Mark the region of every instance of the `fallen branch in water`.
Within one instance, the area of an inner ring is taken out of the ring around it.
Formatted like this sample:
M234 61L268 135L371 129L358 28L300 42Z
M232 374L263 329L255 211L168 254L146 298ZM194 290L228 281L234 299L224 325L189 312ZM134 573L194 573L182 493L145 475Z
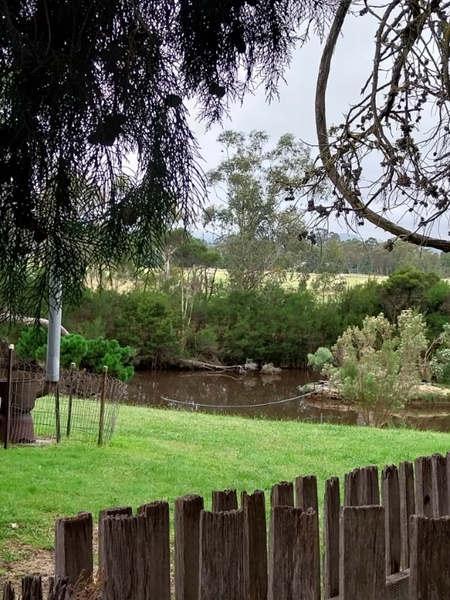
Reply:
M227 371L237 371L242 372L246 371L245 366L243 365L235 365L229 366L212 364L192 359L180 360L181 364L193 369L205 370L209 370L218 372Z

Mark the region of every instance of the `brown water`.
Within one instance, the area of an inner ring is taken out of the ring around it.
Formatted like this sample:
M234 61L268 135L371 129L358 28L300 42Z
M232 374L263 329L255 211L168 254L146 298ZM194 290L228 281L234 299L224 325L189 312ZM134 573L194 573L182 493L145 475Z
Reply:
M316 422L341 423L356 425L363 423L355 410L330 407L326 402L314 401L308 397L302 397L297 387L318 379L317 374L291 370L274 375L221 373L190 371L185 372L155 371L135 374L128 387L128 403L192 411L199 410L211 413L236 414L248 417L259 417ZM450 431L450 405L428 405L409 411L405 417L394 419L399 425L403 422L407 425L415 428L442 431Z

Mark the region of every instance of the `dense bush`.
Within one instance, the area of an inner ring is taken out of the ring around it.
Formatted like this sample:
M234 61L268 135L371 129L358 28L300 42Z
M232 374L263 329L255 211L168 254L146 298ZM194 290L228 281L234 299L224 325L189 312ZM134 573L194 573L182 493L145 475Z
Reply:
M108 367L109 374L124 381L130 380L134 373L134 367L130 364L133 356L133 350L128 346L122 347L116 340L103 338L87 339L78 334L71 334L61 337L61 346L60 363L63 368L69 368L73 361L79 369L84 369L89 372L100 373L104 365ZM29 361L45 361L47 349L46 339L47 331L41 328L27 328L21 334L17 344L16 351L19 359Z

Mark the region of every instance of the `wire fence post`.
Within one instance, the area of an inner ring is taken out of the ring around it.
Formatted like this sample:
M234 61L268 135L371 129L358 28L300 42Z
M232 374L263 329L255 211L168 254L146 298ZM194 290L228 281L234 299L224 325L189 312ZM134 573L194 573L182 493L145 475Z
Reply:
M68 402L68 409L67 424L66 433L67 437L70 437L71 429L72 414L73 392L73 381L75 368L76 366L74 362L71 362L70 368L70 372L69 381L70 386Z
M5 430L4 449L7 450L10 436L11 414L11 407L12 385L12 372L14 349L14 345L10 344L8 351L8 364L7 377L6 396L5 400L6 404L5 417Z
M56 435L56 440L58 444L61 439L61 426L60 409L59 382L54 383L55 389L55 413Z
M103 443L104 424L105 408L106 391L107 379L108 367L104 365L103 370L103 374L101 391L100 398L100 408L99 427L98 444L100 447Z

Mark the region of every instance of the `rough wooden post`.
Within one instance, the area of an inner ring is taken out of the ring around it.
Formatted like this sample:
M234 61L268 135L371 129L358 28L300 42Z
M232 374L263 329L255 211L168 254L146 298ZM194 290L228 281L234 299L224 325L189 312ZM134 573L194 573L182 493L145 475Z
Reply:
M287 506L294 507L294 487L292 482L288 482L284 481L277 484L272 487L271 494L271 507L280 506Z
M236 489L228 489L221 491L212 491L212 511L215 512L237 510L238 508L237 494Z
M367 467L354 469L352 472L345 474L344 485L344 506L355 506L380 505L380 494L378 472L377 466L369 466Z
M312 533L312 537L315 541L317 545L313 552L315 556L320 556L320 541L319 524L318 501L317 478L314 476L301 476L296 478L295 482L296 490L296 508L300 509L304 512L309 512L310 514L314 514L314 519L310 519L310 525L314 530ZM317 577L317 580L313 589L320 589L320 569L315 570L317 571L311 572L311 576Z
M55 577L49 577L49 588L48 593L47 600L70 600L73 595L73 584L71 584L68 578L61 579L55 580Z
M341 514L340 527L340 600L386 600L385 551L385 537L384 508L379 506L369 506L365 507L344 507Z
M241 503L244 514L244 596L246 600L267 600L267 591L268 587L267 572L267 542L265 500L264 492L258 490L250 495L245 492L241 493Z
M127 598L135 600L145 600L149 597L144 595L145 587L142 581L143 577L139 571L140 565L137 560L139 555L145 554L145 546L137 549L138 527L138 520L142 522L145 517L119 515L105 517L102 522L103 532L103 583L102 600L116 600L120 598Z
M204 507L204 501L202 497L197 495L187 495L175 501L174 516L175 551L175 596L176 600L198 600L199 594L199 588L200 514Z
M432 502L433 516L437 517L449 515L448 481L447 476L447 470L446 459L440 454L436 453L431 456L432 474Z
M170 600L170 535L169 506L167 502L160 501L144 505L139 507L137 511L138 515L145 515L146 526L145 537L145 544L146 548L145 557L145 573L147 594L146 598L154 598L160 600Z
M11 411L12 389L12 369L13 365L14 345L10 344L8 352L7 382L6 389L6 397L1 400L5 403L4 417L5 421L4 432L4 449L7 449L9 444L11 424Z
M72 361L70 365L70 370L69 383L70 387L68 399L68 410L66 430L66 436L70 438L71 430L72 415L73 401L73 382L76 364Z
M286 506L276 506L272 508L269 559L269 575L268 600L289 600L293 599L304 600L320 600L320 559L316 535L317 531L316 527L317 517L314 511L303 512L299 509Z
M15 595L13 587L11 583L12 582L7 581L4 585L3 590L2 600L15 600Z
M400 501L398 471L396 465L391 465L384 468L382 474L382 499L385 510L385 527L386 549L386 576L400 572L401 552L400 508Z
M43 600L42 583L41 576L27 576L22 579L22 600Z
M295 479L296 498L295 507L301 509L304 513L310 508L312 508L318 516L318 503L317 480L316 476L300 476Z
M102 381L100 397L100 402L99 425L98 444L100 447L103 443L104 429L105 411L107 383L108 367L105 365L102 370Z
M446 463L447 481L447 488L448 495L447 500L449 508L449 512L450 510L450 452L447 452L445 459L446 459Z
M450 517L428 518L414 514L411 518L411 560L410 573L409 600L441 600L450 598L450 569L448 569L448 558L450 554Z
M345 474L344 483L344 506L359 506L359 495L360 484L361 478L360 469L356 469L351 472Z
M93 521L91 513L85 512L80 512L77 516L68 518L61 518L56 520L55 527L55 578L62 578L68 577L74 584L80 579L85 580L91 578L93 571Z
M132 506L123 506L121 507L114 507L106 509L99 511L98 524L98 563L101 570L103 567L102 562L102 558L104 553L103 542L103 521L105 517L110 516L124 515L128 516L132 515Z
M429 516L433 516L433 501L432 478L432 468L431 457L420 457L415 460L415 511L417 515Z
M362 469L360 475L361 480L360 485L358 501L360 506L376 505L380 505L380 491L378 469L376 466L369 466Z
M326 481L325 486L324 511L323 520L324 550L324 590L326 599L338 596L339 592L339 527L340 505L340 495L339 478L335 477Z
M244 581L243 540L244 524L244 514L242 509L218 513L206 511L202 511L200 521L200 591L199 600L245 600Z
M401 566L403 570L409 568L410 560L410 548L409 529L410 517L415 511L415 498L414 475L413 463L406 461L399 464L399 484L400 506L400 521L401 543Z

